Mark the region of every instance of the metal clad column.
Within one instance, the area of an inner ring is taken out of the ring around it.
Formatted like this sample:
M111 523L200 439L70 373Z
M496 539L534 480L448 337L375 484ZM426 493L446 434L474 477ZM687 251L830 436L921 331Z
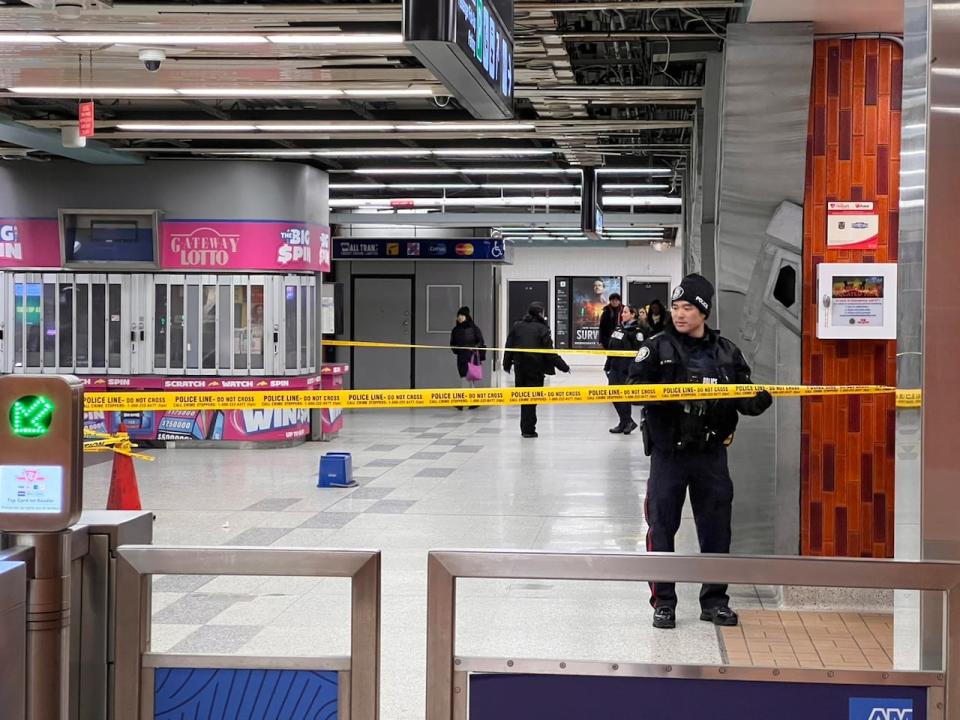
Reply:
M960 353L960 296L957 292L957 279L960 268L960 245L957 241L957 199L960 195L960 142L960 22L960 4L934 1L931 9L930 40L929 111L927 129L925 287L924 298L922 375L923 383L920 526L924 559L960 559L960 529L956 510L960 503L960 486L957 482L956 429L960 396L960 385L957 380L957 358ZM925 608L922 617L923 661L937 635L938 627ZM924 179L924 174L903 176L902 185L911 185ZM955 718L957 698L949 699L948 715Z
M898 245L898 275L897 386L901 388L922 388L923 368L923 338L926 169L930 0L905 0L901 166L901 171L910 174L901 176L900 229ZM901 409L897 411L896 434L895 535L895 558L900 559L918 559L922 557L920 518L921 472L921 409ZM895 667L935 667L940 661L937 653L921 666L916 639L920 635L918 607L920 592L899 590L895 594ZM938 594L928 593L935 606L929 610L938 610L941 604Z
M800 268L802 225L799 212L775 228L776 238L768 233L774 215L786 200L793 207L803 204L813 48L813 25L809 23L729 25L726 46L722 105L721 160L717 222L717 314L710 321L742 348L758 382L799 383L801 376L799 296L789 308L777 305L769 288L783 261ZM737 498L734 504L734 551L739 553L796 554L799 548L799 515L800 405L798 400L779 400L763 419L742 421L730 453ZM798 289L801 271L795 270Z

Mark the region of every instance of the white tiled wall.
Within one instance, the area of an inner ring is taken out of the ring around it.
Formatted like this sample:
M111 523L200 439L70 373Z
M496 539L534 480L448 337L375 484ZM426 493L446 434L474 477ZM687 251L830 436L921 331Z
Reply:
M679 283L682 276L682 264L683 252L681 248L671 247L658 252L648 247L626 247L566 248L560 247L540 248L521 246L514 248L513 263L502 268L502 279L499 320L500 338L504 341L509 330L507 326L507 305L508 283L512 280L547 280L550 284L550 305L548 312L552 319L554 282L556 276L622 276L625 284L629 279L652 281L669 281L671 287ZM570 364L590 366L604 364L601 356L571 356L566 358Z

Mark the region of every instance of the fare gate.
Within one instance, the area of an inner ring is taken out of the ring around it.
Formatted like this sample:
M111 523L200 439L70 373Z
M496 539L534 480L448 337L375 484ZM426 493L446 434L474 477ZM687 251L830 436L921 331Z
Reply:
M515 720L532 717L571 718L656 718L660 720L758 717L869 720L959 720L960 711L960 563L813 558L551 553L543 552L432 551L428 559L427 674L427 720ZM456 625L456 583L459 578L531 580L665 581L940 591L945 595L946 618L941 668L937 671L859 670L739 667L723 665L677 665L510 658L462 657L455 655Z
M114 718L112 703L115 664L114 627L117 550L121 544L152 542L153 513L93 511L84 513L65 535L64 549L69 558L70 574L67 628L65 691L60 696L67 702L66 717L70 720L106 720ZM24 535L4 533L0 553L0 657L4 657L4 671L0 676L0 702L5 720L27 719L28 667L31 651L27 641L29 591L37 589L36 540ZM39 542L51 542L56 535L42 536Z
M186 717L203 717L218 720L240 717L251 717L290 720L376 720L379 712L380 602L380 551L267 548L225 548L126 546L119 551L117 585L117 636L116 717L125 720L179 720ZM348 657L295 658L156 653L150 648L152 574L339 577L351 579L351 651Z

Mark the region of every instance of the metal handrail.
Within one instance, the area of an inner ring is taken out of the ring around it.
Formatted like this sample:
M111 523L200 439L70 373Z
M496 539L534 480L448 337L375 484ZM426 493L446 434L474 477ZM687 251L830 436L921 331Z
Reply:
M347 706L341 708L340 716L354 720L378 720L379 698L381 555L377 550L334 550L283 548L152 546L122 546L118 551L117 572L115 718L153 720L153 698L149 692L141 692L141 681L146 683L151 669L160 664L160 656L150 652L152 574L341 577L351 579L351 647L349 659L349 688L344 688L342 698ZM344 663L334 658L328 669L339 669ZM183 663L185 655L176 655L173 666ZM213 662L221 667L225 663L221 657ZM271 667L279 666L275 659L266 663ZM214 658L198 654L197 658Z
M940 591L946 594L946 610L942 673L904 673L902 680L933 686L942 684L944 718L960 720L960 591L960 563L945 561L926 562L889 560L760 556L593 553L572 553L499 551L438 550L428 554L426 720L449 720L465 718L466 688L457 685L467 671L521 672L533 666L523 660L461 659L455 657L456 621L456 580L460 578L664 582L727 583ZM710 676L703 667L691 667L688 672L674 672L673 676L812 682L862 682L866 673L853 671L847 678L835 671L770 669L764 678L752 667L749 674L733 672L733 667L716 668ZM564 663L558 666L570 674L576 668L586 672L623 675L620 664L607 664L607 670L587 669L586 664ZM648 675L653 666L632 664L632 674ZM897 682L898 672L890 671L884 676ZM682 666L667 666L668 673Z

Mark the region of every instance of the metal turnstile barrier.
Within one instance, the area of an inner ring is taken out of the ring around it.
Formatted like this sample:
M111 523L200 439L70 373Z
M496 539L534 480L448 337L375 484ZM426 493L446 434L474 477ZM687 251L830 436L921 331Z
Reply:
M288 698L315 697L317 711L303 717L337 717L343 720L377 720L379 709L380 607L381 560L379 551L231 547L227 548L129 546L119 549L117 591L115 718L152 720L160 714L155 705L156 699L174 687L185 697L206 687L220 686L227 697L217 702L235 703L248 712L268 694L282 707ZM341 577L351 579L351 648L349 657L257 657L155 653L151 649L151 576L155 574L184 575L279 576ZM268 688L253 695L242 691L255 673L257 687ZM179 697L164 697L173 707L181 703Z
M31 656L37 650L30 641L28 627L47 626L44 608L66 600L65 620L68 639L61 653L67 670L67 719L72 720L113 720L115 716L111 704L114 676L113 632L115 607L116 551L121 544L146 544L152 541L153 514L148 512L90 511L83 514L78 522L64 533L3 533L0 561L0 657L4 658L5 670L0 681L0 705L3 719L18 720L27 716L27 707L32 707L35 714L49 711L39 707L47 695L55 697L61 693L49 691L40 679L31 679L29 671ZM36 565L37 551L44 545L62 545L70 570L69 582L64 585L70 595L50 597L49 580L38 575L44 571ZM18 607L11 604L21 581L25 588ZM14 693L20 702L8 701L8 693ZM17 627L13 618L21 618Z
M751 682L829 686L879 687L889 697L889 688L911 688L922 694L926 720L960 720L960 563L784 557L684 556L669 554L572 554L539 552L432 551L428 560L427 672L426 720L466 720L470 715L471 678L515 675L540 676L636 678L662 678L694 681ZM718 583L938 591L944 593L946 609L942 672L740 667L725 665L682 665L463 657L455 656L456 624L456 581L460 578L496 579ZM903 705L890 708L881 705L864 713L865 720L878 718L908 720L915 715ZM536 708L526 707L529 718L537 716ZM849 718L859 717L851 701ZM827 717L811 710L806 717ZM798 702L795 698L785 700L786 704Z
M0 675L0 705L3 709L3 717L13 720L24 720L26 712L26 622L27 580L26 565L22 562L1 561L0 566L0 655L3 659L3 671Z

